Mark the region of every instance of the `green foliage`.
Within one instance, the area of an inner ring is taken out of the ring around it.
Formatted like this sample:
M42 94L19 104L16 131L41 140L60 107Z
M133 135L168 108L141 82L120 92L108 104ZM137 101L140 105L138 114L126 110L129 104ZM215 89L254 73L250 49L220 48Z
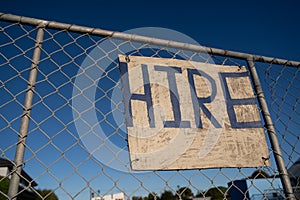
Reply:
M249 179L253 179L266 178L270 178L270 175L264 171L260 169L259 169L255 171L254 171L250 177L249 178Z
M140 200L140 197L134 196L133 195L132 200Z
M221 187L215 187L210 189L206 192L205 196L208 196L206 197L210 196L212 200L223 200L225 196L225 194L227 190L227 188L225 187L219 186ZM225 199L227 199L226 197Z
M132 200L145 200L146 197L142 198L144 197L138 196L134 196L133 195Z
M8 178L0 177L0 192L1 190L0 195L0 200L7 200L6 196L5 196L1 193L7 194L8 192L9 184L9 180Z
M44 198L39 197L38 195L30 194L29 192L25 191L21 193L18 195L18 199L23 200L58 200L58 198L52 190L35 190ZM5 177L0 177L0 200L5 200L9 199L3 194L7 194L8 193L9 183L9 179Z
M155 200L156 199L159 200L158 195L157 197L156 193L152 192L153 193L149 193L147 199L148 200ZM155 198L155 197L156 197L157 198Z
M170 191L163 191L165 192L161 194L161 196L160 200L176 200L176 198L172 192Z
M200 191L202 192L198 192L195 197L202 197L200 198L206 197L204 195L205 191Z
M132 200L177 200L181 199L179 198L180 196L182 200L188 200L193 198L195 196L194 195L191 189L187 187L180 187L176 192L176 194L174 194L170 191L166 191L166 190L162 193L160 197L159 197L154 193L150 193L149 192L148 197L141 198L143 197L133 197ZM226 193L228 188L220 186L218 187L210 188L210 189L197 194L196 197L206 197L211 197L212 200L221 200L228 199L230 198L226 197Z
M186 187L182 187L178 189L176 193L177 193L178 196L182 196L181 197L182 200L187 200L193 198L194 195L193 194L192 190L190 188Z

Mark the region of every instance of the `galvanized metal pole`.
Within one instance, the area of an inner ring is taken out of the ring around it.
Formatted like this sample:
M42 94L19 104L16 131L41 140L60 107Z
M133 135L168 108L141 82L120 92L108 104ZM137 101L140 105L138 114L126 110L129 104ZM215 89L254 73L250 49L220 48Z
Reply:
M247 59L248 66L252 77L252 79L254 84L254 88L257 95L258 101L262 110L262 115L264 119L265 123L265 126L267 130L272 149L274 154L275 160L283 187L285 193L286 199L294 200L296 199L291 185L290 179L287 172L281 150L279 144L274 125L273 124L267 104L265 99L259 78L254 64L253 57L251 57Z
M10 200L14 200L17 199L19 185L20 181L23 162L24 157L26 140L28 132L28 129L32 104L34 93L34 89L36 81L38 64L39 64L41 49L44 33L44 28L39 28L37 32L36 41L32 61L26 94L24 105L24 109L21 121L19 136L14 161L14 165L9 185L8 196Z

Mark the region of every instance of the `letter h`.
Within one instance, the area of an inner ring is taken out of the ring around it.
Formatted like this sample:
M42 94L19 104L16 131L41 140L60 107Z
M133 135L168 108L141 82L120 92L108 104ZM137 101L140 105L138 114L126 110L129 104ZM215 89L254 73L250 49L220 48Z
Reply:
M145 94L137 94L131 93L130 89L129 76L128 67L127 63L121 61L120 65L121 79L123 86L123 96L124 102L125 116L126 122L128 127L133 127L132 110L131 100L137 100L146 102L147 106L148 119L150 128L155 128L155 123L153 107L151 90L149 77L147 65L142 64L141 66L143 79L144 93Z

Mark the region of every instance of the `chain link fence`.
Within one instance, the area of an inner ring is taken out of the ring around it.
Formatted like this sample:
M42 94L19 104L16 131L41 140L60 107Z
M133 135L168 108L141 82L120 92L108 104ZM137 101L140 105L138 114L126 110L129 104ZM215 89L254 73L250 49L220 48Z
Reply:
M292 199L299 198L300 122L300 108L299 104L300 84L299 63L276 59L180 43L128 34L40 20L0 13L0 151L1 155L0 166L0 199L108 199L168 199ZM118 58L118 54L178 59L223 65L247 66L252 76L258 101L261 106L261 115L264 120L271 165L257 168L226 168L135 172L130 169L125 122L123 115L124 110ZM270 110L271 122L264 106L265 99ZM260 86L265 94L261 98ZM122 195L117 198L111 194Z

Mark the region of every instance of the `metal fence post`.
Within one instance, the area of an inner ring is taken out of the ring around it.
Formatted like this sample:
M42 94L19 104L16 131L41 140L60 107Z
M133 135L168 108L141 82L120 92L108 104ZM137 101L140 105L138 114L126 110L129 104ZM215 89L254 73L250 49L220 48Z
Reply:
M291 185L290 179L288 175L282 155L277 136L275 130L266 101L263 92L259 78L254 64L253 57L247 58L247 62L249 69L254 85L254 89L257 95L258 101L262 110L262 115L264 119L265 123L265 126L267 130L272 149L274 154L275 160L283 187L286 198L292 200L296 199Z
M19 136L15 154L13 171L12 172L9 187L8 194L9 200L13 200L17 199L19 185L23 162L25 150L26 138L27 138L30 115L34 93L34 89L36 81L38 66L40 58L42 41L43 41L44 29L40 27L37 32L35 45L33 54L32 61L26 94L21 122Z

